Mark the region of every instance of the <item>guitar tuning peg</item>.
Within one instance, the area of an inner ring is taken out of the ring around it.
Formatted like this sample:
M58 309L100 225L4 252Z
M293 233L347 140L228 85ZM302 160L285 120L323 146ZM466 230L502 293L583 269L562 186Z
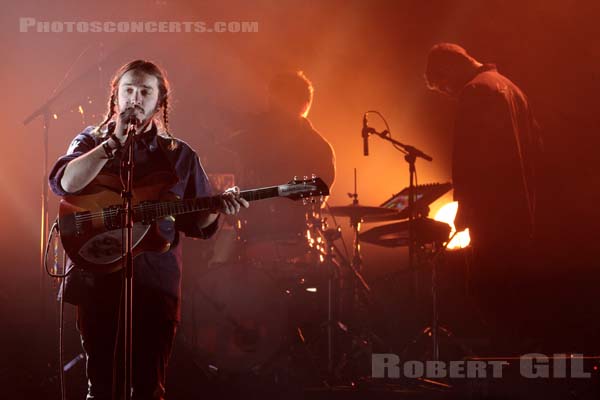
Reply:
M312 175L311 173L311 179L314 181L317 177L317 175L313 173Z
M293 177L293 181L298 181L298 179L297 175L294 175Z
M308 203L308 199L306 198L302 198L302 202L305 207Z

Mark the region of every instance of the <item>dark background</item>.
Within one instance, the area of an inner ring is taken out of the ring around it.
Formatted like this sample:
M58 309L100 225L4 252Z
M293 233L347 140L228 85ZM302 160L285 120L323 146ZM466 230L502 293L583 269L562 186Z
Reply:
M493 63L527 93L543 131L546 151L540 191L538 259L527 275L529 284L523 292L524 301L535 299L529 311L538 323L538 336L551 338L552 351L598 351L598 325L597 289L600 274L596 231L599 213L600 188L598 172L600 64L600 5L595 1L255 1L196 2L154 1L57 2L27 1L4 4L1 19L2 55L0 86L3 91L0 123L4 138L0 151L0 213L2 257L0 287L0 315L3 322L0 380L18 378L16 387L54 386L47 378L54 362L56 327L52 283L44 276L42 304L40 308L39 225L44 153L41 118L25 126L22 121L54 94L63 91L51 109L59 118L50 122L49 152L50 166L83 127L98 122L106 107L109 79L118 66L134 58L148 58L163 65L174 88L170 130L197 150L208 172L226 172L230 164L219 149L218 140L232 131L241 115L262 110L265 104L265 84L275 72L290 68L303 69L316 86L310 120L336 150L337 177L329 204L348 204L346 193L353 191L353 168L357 168L361 204L376 205L408 184L407 169L400 154L374 138L369 158L362 157L360 126L363 111L376 108L386 116L395 138L423 149L434 157L434 163L418 163L420 183L450 180L451 131L454 107L451 101L425 89L423 75L426 54L432 45L440 41L458 42L480 61ZM39 20L80 21L162 20L173 21L259 21L258 33L216 33L96 34L19 32L19 17L34 17ZM364 245L365 266L372 275L405 263L405 253ZM78 353L72 313L67 310L70 353ZM187 268L202 268L189 255ZM52 196L49 216L53 217L57 200ZM384 126L373 116L371 124L380 129ZM449 194L431 210L452 199Z

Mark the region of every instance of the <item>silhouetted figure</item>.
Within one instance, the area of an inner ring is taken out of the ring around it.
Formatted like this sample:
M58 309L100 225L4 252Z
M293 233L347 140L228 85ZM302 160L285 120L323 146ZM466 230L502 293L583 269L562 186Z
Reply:
M460 203L455 223L458 230L469 227L475 256L474 277L474 288L498 309L508 304L508 292L519 280L519 270L526 266L527 252L531 245L535 224L536 182L536 165L542 146L540 135L526 96L519 87L498 72L494 65L480 63L457 44L439 43L431 49L428 57L426 75L428 87L456 99L458 106L454 129L452 171L455 199Z
M313 98L313 86L302 72L291 72L277 75L270 82L268 88L268 111L250 117L244 129L233 136L226 145L239 156L240 167L236 174L241 187L258 187L279 184L289 181L294 176L303 177L315 174L331 187L335 177L335 159L332 147L313 127L307 117ZM244 237L251 242L278 241L282 243L304 242L306 207L300 202L293 203L286 199L276 199L268 203L257 202L243 217L246 221Z

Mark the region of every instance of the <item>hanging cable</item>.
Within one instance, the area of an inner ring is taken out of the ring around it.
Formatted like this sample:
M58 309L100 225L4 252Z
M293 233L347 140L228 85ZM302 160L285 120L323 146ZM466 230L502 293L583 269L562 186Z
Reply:
M59 233L58 219L56 219L53 224L50 231L45 248L44 257L44 265L46 272L50 277L57 278L65 278L73 270L71 269L65 272L66 268L63 269L63 274L59 273L53 272L48 269L48 264L47 262L49 250L55 233ZM57 248L54 249L57 251ZM56 256L55 259L56 262Z

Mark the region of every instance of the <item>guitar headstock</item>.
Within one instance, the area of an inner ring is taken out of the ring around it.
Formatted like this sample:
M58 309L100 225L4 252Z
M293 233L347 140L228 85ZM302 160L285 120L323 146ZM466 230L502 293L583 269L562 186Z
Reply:
M293 200L307 199L315 197L323 197L329 195L329 189L326 183L320 178L314 175L310 178L306 177L302 179L295 177L286 184L278 186L279 197L286 197Z

